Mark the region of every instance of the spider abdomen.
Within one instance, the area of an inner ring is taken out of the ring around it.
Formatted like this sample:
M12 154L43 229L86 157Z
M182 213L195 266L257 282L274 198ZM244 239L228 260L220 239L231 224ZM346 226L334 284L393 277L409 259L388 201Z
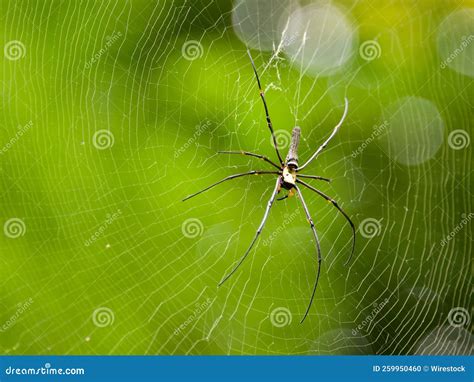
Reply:
M292 168L297 169L298 167L298 149L300 138L301 131L300 127L297 126L293 128L292 133L290 144L290 146L287 157L286 158L286 165Z

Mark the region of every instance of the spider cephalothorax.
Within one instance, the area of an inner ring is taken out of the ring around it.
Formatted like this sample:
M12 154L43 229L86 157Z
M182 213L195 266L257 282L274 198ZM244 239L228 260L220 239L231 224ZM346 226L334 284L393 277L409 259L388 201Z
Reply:
M286 189L290 190L294 188L296 184L296 179L297 177L296 170L289 167L289 166L285 165L282 170L282 179L281 186Z
M355 227L348 215L341 209L337 202L319 190L298 178L305 178L319 180L329 182L330 180L321 176L301 174L301 172L308 164L312 162L327 145L337 132L344 120L348 109L348 101L345 97L345 106L343 115L340 121L336 126L331 134L326 140L306 162L300 167L298 163L298 147L300 139L301 131L300 127L293 127L288 155L283 161L278 147L264 94L255 65L249 51L248 52L258 85L266 116L267 124L272 136L273 143L278 159L279 164L274 162L266 156L245 151L220 151L219 154L239 154L262 159L277 169L272 171L253 170L248 172L232 175L225 178L200 191L190 195L182 200L184 201L204 192L217 185L229 180L244 176L252 175L269 174L277 175L276 184L267 205L263 218L251 243L246 252L228 275L223 278L219 285L222 285L240 266L250 252L262 231L274 201L288 198L296 193L299 197L314 237L317 253L317 259L318 263L317 274L309 304L301 322L303 322L309 313L318 283L320 272L322 259L318 236L311 216L299 187L301 185L311 190L332 204L347 220L351 226L353 235L353 241L351 255L348 260L349 262L355 249ZM286 195L276 200L277 194L283 189L288 190Z

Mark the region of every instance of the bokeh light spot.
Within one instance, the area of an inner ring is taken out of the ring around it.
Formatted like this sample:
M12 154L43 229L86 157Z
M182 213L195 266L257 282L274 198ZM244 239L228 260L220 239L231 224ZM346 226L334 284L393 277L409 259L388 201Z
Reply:
M234 7L232 13L232 22L234 30L239 39L248 47L265 51L270 51L280 43L281 39L281 34L278 27L279 23L288 18L292 11L296 6L296 2L291 0L240 0L234 2Z
M474 78L474 9L469 9L465 8L452 13L445 18L439 27L437 39L439 56L441 60L440 66L443 70L448 67L457 72Z
M282 31L284 31L284 51L289 55L296 65L300 67L301 71L316 75L328 76L343 69L353 55L357 38L355 29L341 9L329 4L312 4L295 10L291 15L288 24L281 24Z
M388 122L388 126L381 138L384 143L383 146L388 156L397 162L406 165L418 165L425 162L434 157L443 142L444 136L444 123L436 106L431 102L425 99L417 97L404 97L387 107L384 112L385 118Z

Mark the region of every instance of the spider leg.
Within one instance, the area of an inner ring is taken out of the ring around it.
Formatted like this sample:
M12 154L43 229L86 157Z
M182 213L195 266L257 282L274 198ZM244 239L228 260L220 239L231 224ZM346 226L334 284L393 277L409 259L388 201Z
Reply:
M280 201L288 198L294 196L295 192L294 193L294 188L290 189L286 195L282 197L277 199L277 201Z
M307 206L305 202L302 194L299 188L295 185L298 194L304 209L306 216L311 228L315 241L317 251L318 259L317 257L318 265L317 274L309 304L304 315L300 323L303 323L307 316L312 305L317 287L320 275L321 265L322 259L320 246L318 236L314 224Z
M276 164L267 157L262 155L249 152L245 151L218 151L218 154L237 154L259 158L263 160L280 170L281 170L281 167Z
M278 193L280 189L281 176L279 176L272 194L269 200L262 220L250 245L242 257L237 264L228 275L224 277L218 286L220 286L233 275L247 257L251 250L261 233L268 217L271 208Z
M277 174L277 175L281 174L280 172L272 171L256 171L254 170L249 172L232 175L225 178L203 189L184 198L182 201L185 201L206 191L226 181L240 177L250 175L271 174Z
M351 253L349 259L343 265L347 265L350 261L353 255L355 247L356 235L355 227L353 223L349 217L338 204L335 200L308 184L302 181L298 180L297 179L297 183L299 183L303 185L311 190L315 192L328 201L333 204L333 206L337 208L346 219L350 225L352 229L353 237L353 243Z
M327 145L330 141L335 135L344 121L347 114L348 108L348 100L349 99L345 98L345 107L343 115L341 119L334 129L330 136L327 139L317 150L303 165L299 167L299 171L300 171L316 158L319 154Z
M328 182L331 182L331 179L319 176L312 175L298 174L298 177L305 178L307 178L321 180Z
M272 136L274 148L275 148L278 158L281 164L283 164L284 163L280 154L277 143L269 113L264 94L264 92L262 89L259 77L253 60L249 49L247 49L248 56L249 56L254 73L256 78L260 93L261 99L262 99L265 111L267 124Z

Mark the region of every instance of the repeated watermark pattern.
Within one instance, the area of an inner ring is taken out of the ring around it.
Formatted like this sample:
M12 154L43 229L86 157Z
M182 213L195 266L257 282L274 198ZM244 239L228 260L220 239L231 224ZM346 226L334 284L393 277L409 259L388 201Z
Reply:
M29 122L22 126L20 126L14 136L1 148L0 149L0 155L2 155L6 153L17 141L33 126L33 122L30 120Z
M452 131L448 136L448 145L454 150L460 150L465 148L469 146L470 142L470 136L468 132L464 130L460 129L459 129Z
M444 69L459 55L474 41L474 35L473 36L472 34L468 36L464 36L460 44L440 65L441 69Z
M99 237L103 235L107 228L122 215L122 212L119 208L117 211L111 214L107 214L106 216L106 220L99 227L84 243L85 246L89 246L95 242Z
M195 238L202 235L204 230L204 228L203 224L199 219L195 218L190 218L185 220L182 224L182 231L183 235L187 238Z
M109 130L105 129L101 129L96 132L93 136L92 140L94 147L98 149L99 150L104 150L110 148L114 145L114 137L113 133Z
M272 325L279 328L290 325L292 321L292 316L291 312L288 308L284 307L278 307L274 309L273 309L271 313L270 314L270 321Z
M262 244L266 246L270 245L273 240L291 224L298 215L298 211L294 211L290 214L286 213L282 223L278 226L278 228L271 233L268 238L264 240Z
M19 237L24 235L26 231L26 226L23 220L18 218L9 218L4 224L4 232L5 236L6 236L13 239L19 238Z
M367 40L362 43L359 48L359 53L362 59L366 60L367 61L372 61L380 57L381 55L382 50L380 44L375 40Z
M108 50L112 45L122 37L122 33L120 32L113 32L112 35L106 37L106 41L103 47L97 52L86 62L85 67L87 69L91 68Z
M451 309L449 313L448 314L448 321L451 326L456 328L465 326L469 324L470 320L470 315L467 309L466 309L462 307L456 307L452 309Z
M202 124L196 125L195 128L195 132L194 132L192 137L191 137L179 148L174 152L174 158L176 159L180 157L201 135L207 130L209 129L212 124L209 120L207 120Z
M18 40L14 40L7 42L4 47L4 55L8 60L15 61L19 60L24 57L25 57L26 53L26 48L24 44L20 41Z
M204 311L209 307L212 301L209 297L204 302L195 304L195 308L192 314L181 324L180 324L178 328L174 330L174 335L176 336L186 329L186 327L196 320L202 313Z
M204 50L202 45L199 41L195 40L190 40L185 42L182 46L182 56L187 60L192 61L198 59L203 56Z
M443 247L450 241L454 238L454 236L462 230L467 223L469 223L474 216L474 212L473 214L472 212L467 215L466 214L462 214L462 219L448 235L442 240L441 239L440 245Z
M374 237L379 235L382 229L381 220L378 220L374 218L366 218L361 222L359 226L359 230L362 236L369 239L374 238Z
M92 315L92 320L95 326L102 328L105 327L113 325L115 318L114 312L110 308L106 307L100 307L96 309L95 309Z
M356 328L352 330L352 335L356 336L356 335L360 334L361 329L362 330L371 323L378 314L384 307L389 301L389 299L385 298L382 302L373 304L374 308L368 316L359 324L358 324Z
M375 139L380 136L384 130L388 127L388 123L389 122L385 121L380 125L376 126L375 125L373 131L369 137L355 150L351 153L352 158L355 158L362 153L369 144Z
M291 133L286 130L281 129L274 131L275 138L279 149L285 149L289 147L291 140ZM274 137L270 136L270 143L272 147L273 145L273 138Z
M13 315L1 326L0 327L0 332L4 332L6 331L15 325L18 320L23 313L28 310L33 303L33 298L30 297L29 299L22 303L18 304L17 309Z

